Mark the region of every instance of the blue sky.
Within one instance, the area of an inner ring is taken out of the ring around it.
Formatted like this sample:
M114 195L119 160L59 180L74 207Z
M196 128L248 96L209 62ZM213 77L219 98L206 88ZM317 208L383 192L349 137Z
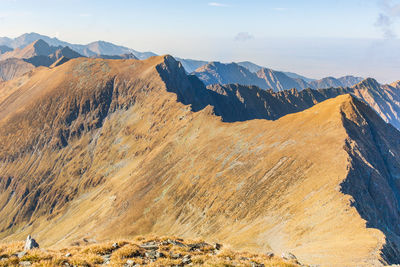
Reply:
M75 43L86 43L100 39L127 46L140 51L151 51L161 54L169 53L177 56L198 59L226 61L250 60L262 65L282 70L294 71L307 76L318 78L330 75L337 76L348 74L374 77L383 83L400 79L400 40L400 0L261 0L235 0L215 1L193 0L156 0L150 1L124 0L0 0L0 36L15 37L26 32L37 32Z

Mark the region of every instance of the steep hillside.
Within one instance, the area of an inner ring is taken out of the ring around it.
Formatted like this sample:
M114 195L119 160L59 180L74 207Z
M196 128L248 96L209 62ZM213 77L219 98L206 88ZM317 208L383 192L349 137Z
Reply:
M352 89L357 97L359 97L369 104L386 122L390 123L398 129L400 130L400 91L394 87L387 85L380 85L376 80L369 78L355 85Z
M4 80L5 81L10 80L23 75L24 74L34 69L36 67L35 66L21 59L9 59L1 61L0 62L0 79Z
M301 112L285 115L271 105L271 117L277 120L255 120L227 124L214 114L215 96L242 93L238 88L207 90L196 77L186 75L182 65L168 55L143 61L131 60L75 59L55 68L38 68L28 76L0 84L0 236L5 240L20 239L33 232L40 244L58 247L85 238L99 241L150 233L179 235L185 238L207 238L210 242L221 241L233 248L263 252L271 250L278 254L288 251L295 253L301 263L346 266L380 266L382 262L399 263L399 227L397 171L400 167L400 133L385 123L367 106L347 94L328 100L306 109L310 105L317 103L313 94L304 94L304 101L296 97L296 92L280 92L274 101L282 101L288 113L305 109Z
M274 91L278 91L290 89L295 88L300 90L308 87L307 83L300 79L299 80L288 77L285 73L277 71L274 71L270 69L262 68L264 69L262 69L256 73L258 77L264 80L266 84L266 88L265 86L264 89L273 89Z

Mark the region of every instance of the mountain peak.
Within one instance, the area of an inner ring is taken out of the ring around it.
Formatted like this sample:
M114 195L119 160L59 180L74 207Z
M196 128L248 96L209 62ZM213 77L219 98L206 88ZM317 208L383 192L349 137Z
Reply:
M42 39L39 39L35 41L30 45L27 47L33 47L37 49L46 49L50 48L50 45Z
M376 89L380 88L381 85L373 78L367 78L365 79L353 86L353 88L358 89L368 88L372 89Z

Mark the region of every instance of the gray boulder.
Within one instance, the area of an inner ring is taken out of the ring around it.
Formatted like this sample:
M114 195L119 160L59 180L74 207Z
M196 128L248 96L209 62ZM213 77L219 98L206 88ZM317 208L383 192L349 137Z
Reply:
M297 260L297 257L293 254L289 252L285 253L283 253L282 256L283 259L288 260Z
M37 243L35 239L33 239L29 234L26 240L24 250L30 250L35 248L39 248L39 244Z

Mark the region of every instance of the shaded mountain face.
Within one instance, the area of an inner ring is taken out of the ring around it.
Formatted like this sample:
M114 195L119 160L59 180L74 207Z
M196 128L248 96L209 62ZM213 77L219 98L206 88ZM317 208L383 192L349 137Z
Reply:
M4 81L11 80L17 77L19 77L35 68L35 66L21 59L5 59L7 60L0 61L0 79Z
M1 45L0 46L0 55L13 50L13 49L7 46Z
M308 84L302 80L293 79L286 75L285 73L269 69L263 68L256 73L258 77L264 80L267 86L263 88L272 89L275 91L278 91L290 89L294 88L303 89L307 88Z
M399 132L384 122L366 105L347 94L318 103L330 91L296 90L273 93L250 87L230 86L205 88L196 76L187 76L181 64L169 56L151 58L144 61L77 58L52 69L38 67L30 75L0 84L0 236L5 240L14 240L32 232L40 244L57 246L85 238L101 240L148 233L171 234L193 238L200 237L213 241L223 241L233 247L263 252L271 249L276 253L292 251L302 263L347 266L398 263L399 247L397 183L396 178L400 157ZM273 120L254 120L227 124L213 113L236 114L236 100L249 103L241 108L264 106ZM225 105L217 106L223 96L230 100L221 100Z
M60 47L53 47L49 45L44 41L42 40L38 40L21 49L18 48L12 51L7 52L0 56L0 60L3 60L11 58L27 59L30 58L37 56L48 56L55 52L56 52L57 49L60 49Z
M327 99L349 93L354 95L368 104L381 116L384 121L391 124L400 130L400 91L391 85L381 85L375 80L370 78L363 81L351 88L345 87L322 89L306 89L301 91L295 90L285 90L281 92L274 92L270 90L264 90L254 86L243 86L238 84L232 85L211 85L206 88L214 92L214 100L208 104L216 106L216 113L222 116L223 120L228 122L255 119L276 119L289 113L301 111ZM286 100L291 108L287 111ZM230 106L235 108L230 109ZM225 107L220 108L221 105Z
M133 53L137 58L142 59L147 58L151 56L155 56L155 54L151 52L140 52L126 47L120 46L107 42L101 41L93 42L89 44L85 45L73 44L66 42L60 40L56 38L51 38L47 36L34 33L27 33L29 34L24 34L14 39L12 39L5 37L0 37L0 45L5 45L14 48L19 48L21 49L36 41L41 39L47 43L52 46L59 47L57 46L65 47L69 47L78 53L87 57L98 55L105 55L110 56L119 55Z
M35 66L50 66L63 57L64 61L82 56L68 47L57 47L51 46L42 40L38 40L22 49L17 48L17 49L7 52L0 56L0 60L15 59L21 59ZM19 72L22 73L22 70Z
M208 86L207 89L212 92L212 100L209 104L214 106L215 113L222 117L223 121L230 122L258 119L276 120L288 114L299 112L309 108L318 103L337 96L350 93L352 91L342 88L326 90L316 90L308 89L300 91L295 89L276 92L269 90L263 90L255 86L245 86L237 84L231 85L221 85L217 84Z

